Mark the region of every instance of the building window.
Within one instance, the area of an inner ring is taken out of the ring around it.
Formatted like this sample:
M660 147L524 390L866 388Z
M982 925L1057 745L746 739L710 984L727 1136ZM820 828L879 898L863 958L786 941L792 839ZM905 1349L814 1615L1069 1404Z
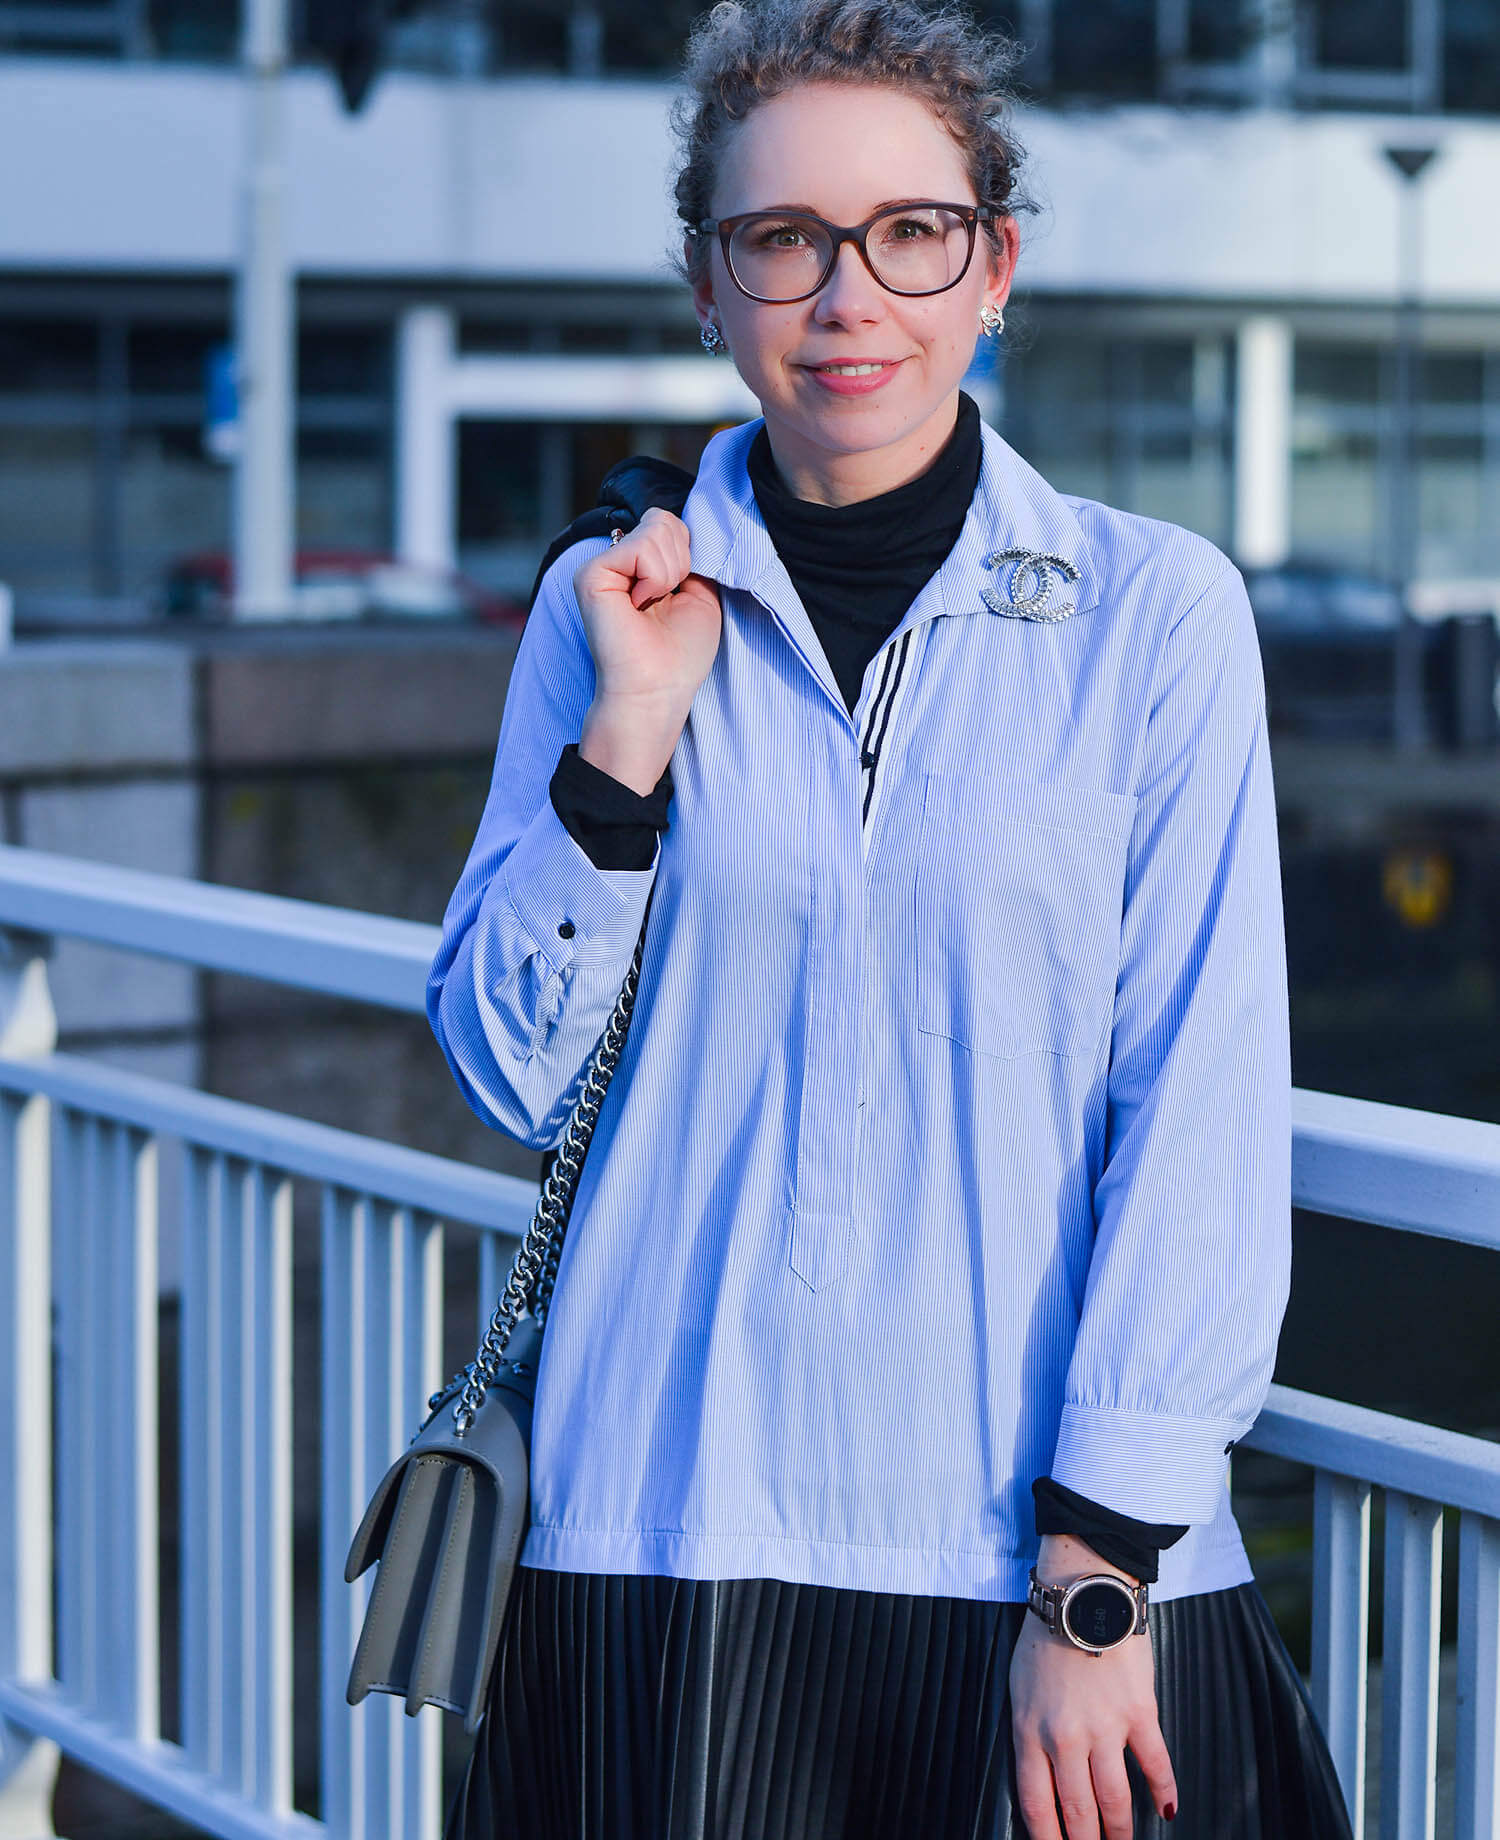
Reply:
M1338 561L1387 577L1393 570L1390 505L1395 488L1394 353L1390 348L1348 347L1299 340L1294 375L1292 541L1297 554ZM1422 362L1417 427L1418 578L1428 580L1500 574L1500 354L1429 353Z
M122 506L118 588L126 595L139 598L146 612L160 611L168 568L184 556L199 551L227 552L231 539L231 475L228 469L212 460L203 452L200 421L194 417L132 424L125 445L119 490Z
M1409 64L1411 29L1409 9L1423 0L1318 0L1309 20L1316 65L1330 69L1392 71L1405 69Z
M0 419L0 576L20 597L87 594L90 586L90 543L94 514L95 457L93 428L86 426L20 425Z
M1084 94L1104 97L1143 98L1154 95L1157 85L1156 0L1054 0L1050 38L1052 87L1060 94Z
M387 433L370 429L308 426L304 423L297 436L296 518L299 550L389 552L391 542L390 470Z
M1443 103L1447 109L1491 114L1500 113L1500 9L1493 0L1446 0L1444 15L1443 74Z
M1186 525L1225 547L1231 540L1231 354L1225 338L1113 340L1062 330L1044 335L1006 365L1005 377L1005 432L1056 489Z

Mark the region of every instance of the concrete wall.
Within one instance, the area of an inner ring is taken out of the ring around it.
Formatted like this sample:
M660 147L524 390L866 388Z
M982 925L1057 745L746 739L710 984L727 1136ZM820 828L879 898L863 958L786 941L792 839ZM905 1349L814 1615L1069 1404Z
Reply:
M1500 303L1500 239L1474 232L1491 221L1500 177L1500 123L1404 115L1188 110L1152 106L1024 113L1020 124L1047 216L1032 229L1021 280L1035 289L1264 302L1390 302L1398 286L1397 180L1379 153L1384 142L1441 144L1442 156L1425 180L1424 289L1435 304L1485 306ZM658 83L512 80L485 83L386 75L359 117L346 116L326 75L300 70L287 80L292 259L302 273L432 279L662 281L674 221L667 196L669 87ZM232 71L0 57L0 171L42 174L45 182L10 188L0 220L0 271L224 272L235 258L243 132L241 83Z
M23 642L0 654L0 812L5 842L438 924L473 838L486 794L515 640L506 630L285 629L118 643ZM61 1048L494 1168L534 1174L537 1159L484 1126L465 1107L424 1017L399 1015L65 940L51 966Z

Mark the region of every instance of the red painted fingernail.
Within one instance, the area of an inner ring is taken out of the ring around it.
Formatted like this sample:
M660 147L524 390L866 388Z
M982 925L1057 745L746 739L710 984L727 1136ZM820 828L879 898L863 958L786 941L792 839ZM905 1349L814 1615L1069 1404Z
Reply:
M1175 1821L1176 1811L1176 1803L1167 1803L1163 1810L1164 1818L1167 1822Z

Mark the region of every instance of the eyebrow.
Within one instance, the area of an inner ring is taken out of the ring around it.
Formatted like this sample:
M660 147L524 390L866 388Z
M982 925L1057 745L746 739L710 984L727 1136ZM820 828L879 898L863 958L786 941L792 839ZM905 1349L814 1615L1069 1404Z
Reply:
M872 216L889 209L894 209L918 203L941 203L947 201L932 199L927 194L886 200L877 203L867 215ZM815 216L823 216L815 207L805 203L779 203L757 208L757 214L790 213L802 213Z

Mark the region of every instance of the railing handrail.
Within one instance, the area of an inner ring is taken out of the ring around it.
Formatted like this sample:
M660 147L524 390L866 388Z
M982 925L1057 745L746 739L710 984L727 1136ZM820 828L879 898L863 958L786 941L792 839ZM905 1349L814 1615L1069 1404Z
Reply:
M425 981L440 938L440 927L308 901L225 887L152 871L128 869L0 843L0 926L63 935L414 1013L425 1011ZM1292 1201L1300 1208L1500 1250L1500 1125L1301 1088L1292 1089Z
M143 1131L181 1137L234 1157L358 1193L374 1193L392 1204L518 1238L532 1216L538 1191L534 1182L84 1058L56 1053L36 1059L0 1058L0 1090L42 1095L87 1113L107 1117Z
M0 843L0 926L65 936L416 1013L424 1011L425 980L440 938L439 927L350 909L228 887L159 872L118 866Z
M1500 1520L1500 1443L1273 1383L1265 1405L1244 1442L1259 1451L1317 1469Z

